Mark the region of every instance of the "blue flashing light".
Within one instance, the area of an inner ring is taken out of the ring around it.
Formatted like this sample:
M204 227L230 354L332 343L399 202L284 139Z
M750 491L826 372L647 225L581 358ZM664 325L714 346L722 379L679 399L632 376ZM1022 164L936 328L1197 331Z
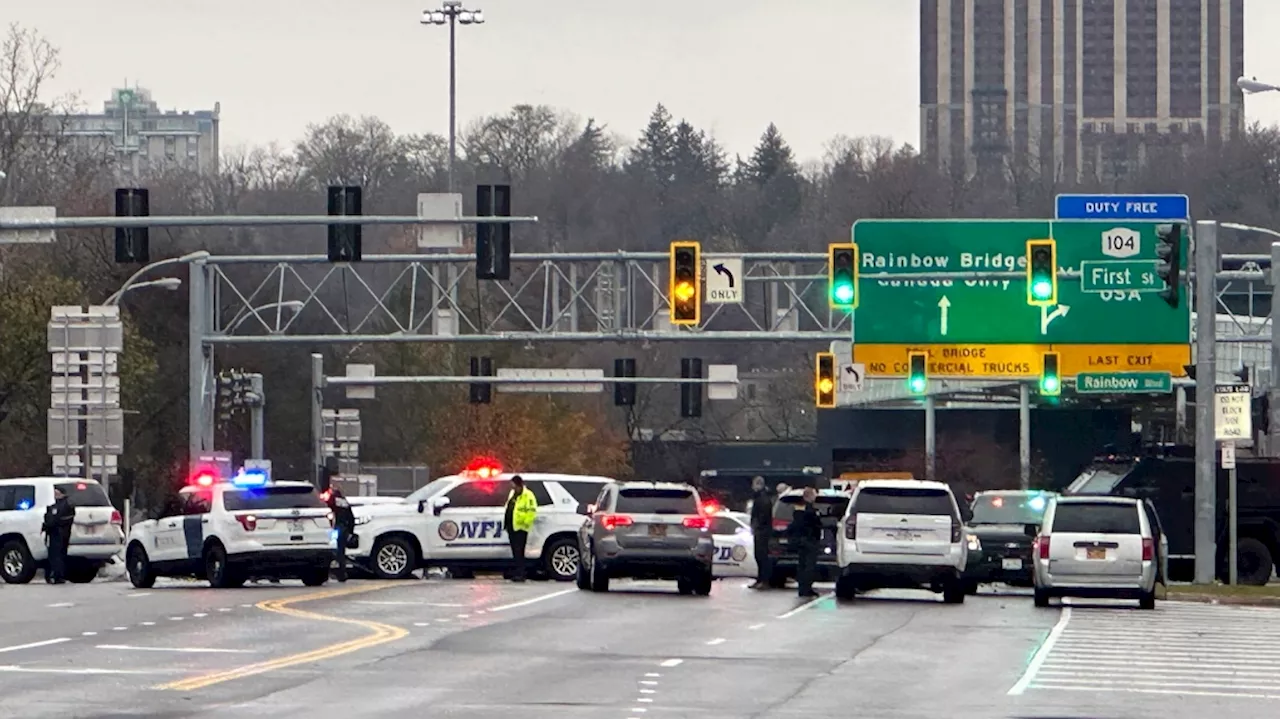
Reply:
M17 504L17 510L29 510L32 506L32 501L28 500L23 500Z
M1045 509L1046 505L1046 499L1042 496L1037 496L1031 498L1028 502L1028 506L1035 511L1041 511Z
M268 484L268 477L265 471L254 469L246 470L242 469L232 478L232 482L235 486L242 487L260 487Z

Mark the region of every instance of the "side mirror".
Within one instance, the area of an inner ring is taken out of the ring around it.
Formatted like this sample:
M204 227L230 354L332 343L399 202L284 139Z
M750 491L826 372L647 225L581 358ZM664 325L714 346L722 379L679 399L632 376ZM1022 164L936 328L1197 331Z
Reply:
M444 508L450 504L450 501L448 497L439 497L432 500L432 511L435 516L439 516Z
M586 510L586 514L591 515L595 513L597 508L595 504L592 503L587 505Z
M417 510L420 514L425 512L425 504L426 504L425 500L419 500L417 504Z
M1040 527L1035 524L1025 524L1024 527L1024 532L1026 536L1033 538L1039 535L1040 531Z

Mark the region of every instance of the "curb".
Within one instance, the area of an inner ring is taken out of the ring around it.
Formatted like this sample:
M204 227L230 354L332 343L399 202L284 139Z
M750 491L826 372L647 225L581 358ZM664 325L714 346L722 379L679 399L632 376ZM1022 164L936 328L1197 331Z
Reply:
M1280 607L1280 597L1264 596L1239 596L1185 593L1181 592L1170 592L1168 601L1179 601L1193 603L1224 605Z

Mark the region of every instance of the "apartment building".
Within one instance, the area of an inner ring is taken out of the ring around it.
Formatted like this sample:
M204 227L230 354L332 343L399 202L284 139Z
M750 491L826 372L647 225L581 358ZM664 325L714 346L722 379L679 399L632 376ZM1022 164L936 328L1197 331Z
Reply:
M58 132L75 137L76 141L95 150L111 153L115 156L122 179L140 176L166 168L178 167L204 173L217 171L219 159L219 126L220 104L216 102L212 110L187 111L161 110L146 88L116 88L99 113L76 114L63 119Z

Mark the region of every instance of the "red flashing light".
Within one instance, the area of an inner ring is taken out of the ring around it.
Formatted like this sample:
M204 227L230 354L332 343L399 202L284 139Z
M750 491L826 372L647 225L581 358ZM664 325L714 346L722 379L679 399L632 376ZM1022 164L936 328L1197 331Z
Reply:
M720 512L723 508L717 503L713 501L708 501L702 505L702 511L704 514L711 515Z
M619 527L629 526L633 524L631 517L623 515L605 515L601 520L601 524L607 531L612 531Z
M331 490L326 490L321 492L319 496L323 502L328 503L331 497Z
M482 479L495 479L502 473L503 468L500 462L490 457L477 457L467 464L463 471L464 474Z
M991 502L992 506L998 508L1003 506L1004 502L1003 497L997 496L992 498Z
M87 486L86 484L82 482L83 483L77 483L76 488L78 490L84 490L88 487Z

